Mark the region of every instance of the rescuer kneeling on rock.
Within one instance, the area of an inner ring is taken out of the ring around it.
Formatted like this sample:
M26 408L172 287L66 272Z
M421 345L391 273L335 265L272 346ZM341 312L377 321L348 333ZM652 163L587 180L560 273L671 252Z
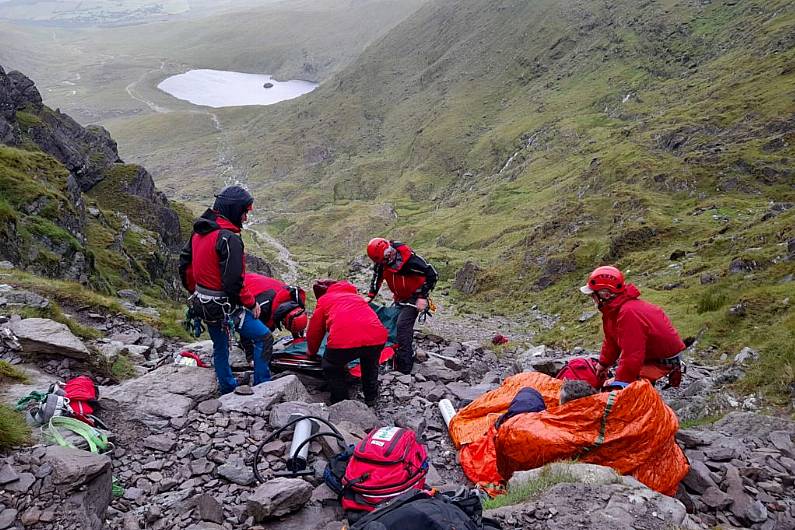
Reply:
M685 349L685 345L668 317L660 307L640 299L640 291L632 284L626 284L623 273L614 266L603 266L595 269L590 275L587 283L580 291L591 296L602 314L604 337L599 362L598 378L604 379L609 369L618 361L615 380L604 385L623 388L639 378L647 379L653 383L667 374L670 386L678 386L681 381L681 352Z

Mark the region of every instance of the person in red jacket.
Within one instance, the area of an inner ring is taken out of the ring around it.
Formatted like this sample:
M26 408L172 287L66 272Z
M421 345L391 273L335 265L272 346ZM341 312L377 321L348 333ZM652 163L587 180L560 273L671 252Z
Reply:
M239 233L253 204L253 197L241 186L228 186L217 195L212 209L208 209L195 221L191 237L180 254L179 271L183 286L190 292L193 313L204 320L213 343L214 366L221 394L232 392L238 383L229 366L229 324L230 318L241 337L253 343L254 370L253 385L271 380L268 360L263 357L267 342L272 346L273 339L269 329L259 320L260 308L255 299L244 284L245 264L244 246Z
M375 263L368 296L371 300L376 296L384 279L393 295L394 302L401 308L396 324L396 335L398 346L395 361L397 370L405 374L411 373L414 361L413 340L413 327L418 315L427 308L429 292L435 287L438 276L436 270L425 259L418 255L406 244L381 238L374 238L369 243L367 249L368 256Z
M260 308L260 314L259 319L271 330L286 328L295 338L303 337L308 321L305 308L305 294L300 288L286 284L280 280L255 273L245 273L244 284L249 292L255 297L257 304Z
M609 386L625 387L639 378L645 378L653 382L668 374L671 386L678 386L681 375L680 353L685 349L685 345L668 317L660 307L640 299L640 292L633 284L626 284L623 273L614 266L602 266L592 271L586 285L580 288L581 292L592 296L602 314L604 338L600 356L598 376L603 380L610 367L618 361L615 379Z
M362 373L361 381L366 404L372 407L376 405L378 394L378 363L381 352L386 342L388 333L376 314L366 301L359 295L355 286L346 281L339 281L329 285L325 293L319 296L317 305L310 321L307 336L307 348L309 355L316 355L325 335L328 334L325 351L321 365L328 383L332 403L348 399L347 376L347 364L354 359L359 359Z

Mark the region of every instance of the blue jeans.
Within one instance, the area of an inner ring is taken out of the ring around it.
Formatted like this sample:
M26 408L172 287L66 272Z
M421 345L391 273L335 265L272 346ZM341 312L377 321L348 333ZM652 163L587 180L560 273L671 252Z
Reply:
M269 381L271 376L269 367L271 348L268 355L264 355L267 338L272 345L272 339L268 327L259 320L255 318L250 311L246 310L242 324L237 329L239 335L253 343L253 352L254 368L253 385ZM221 395L232 392L238 384L229 364L229 345L227 333L223 325L207 325L208 331L213 343L213 361Z

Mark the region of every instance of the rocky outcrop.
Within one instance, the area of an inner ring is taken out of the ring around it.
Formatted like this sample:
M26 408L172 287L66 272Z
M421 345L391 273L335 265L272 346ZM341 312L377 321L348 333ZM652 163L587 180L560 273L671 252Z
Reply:
M99 530L105 527L105 514L112 497L111 459L105 455L99 455L75 449L55 446L26 450L6 459L6 469L16 476L16 480L0 485L0 489L4 489L3 504L7 507L0 511L0 528L9 528L2 523L8 519L21 522L25 527L44 528L79 528L87 530ZM15 515L15 519L10 519L11 512Z
M152 427L167 427L169 420L184 418L187 414L198 402L214 395L218 387L213 370L205 368L170 365L165 365L141 377L107 389L103 388L100 402L103 408L118 414L124 414L130 418L136 419Z
M751 413L731 413L708 428L699 430L693 429L680 430L676 439L684 448L691 465L691 471L683 481L684 488L678 495L692 511L698 512L700 520L710 527L721 526L764 528L795 528L795 498L792 494L795 474L795 422Z
M80 339L73 335L67 326L49 319L39 318L29 318L10 322L8 326L19 340L23 352L28 355L43 354L55 354L83 360L87 359L90 355L89 351Z
M540 529L583 528L593 529L622 528L643 528L649 530L667 530L671 528L701 528L690 520L682 503L637 484L619 482L610 484L564 483L554 486L535 500L515 505L485 511L484 516L497 520L507 529Z
M68 116L43 104L41 96L32 80L16 70L6 74L0 67L0 144L24 149L10 150L0 161L0 171L30 176L30 183L19 183L4 192L4 199L17 211L0 217L0 257L34 273L88 283L92 279L101 284L111 277L115 285L105 286L108 290L126 286L127 282L163 280L164 290L172 295L177 282L173 259L182 242L179 215L162 193L156 189L152 178L144 168L125 165L119 157L117 147L107 130L97 126L83 127ZM102 255L110 249L106 240L118 234L114 256ZM98 209L87 219L86 202L93 199L104 212ZM89 197L104 182L104 193ZM125 238L127 231L146 233ZM111 275L101 267L112 267Z
M461 269L456 272L455 279L453 284L454 288L466 294L473 294L477 292L478 288L478 273L482 270L476 264L468 260Z

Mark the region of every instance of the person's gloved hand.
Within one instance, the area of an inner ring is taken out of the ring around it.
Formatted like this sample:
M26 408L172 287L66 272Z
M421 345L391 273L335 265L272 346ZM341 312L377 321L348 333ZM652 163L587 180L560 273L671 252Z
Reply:
M419 312L423 312L428 306L428 300L423 298L418 298L416 302L416 307Z
M251 310L252 313L255 319L258 319L261 313L261 309L260 305L255 303L254 307Z
M596 376L598 381L604 381L607 379L609 371L609 367L604 365L600 363L598 368L596 372Z

